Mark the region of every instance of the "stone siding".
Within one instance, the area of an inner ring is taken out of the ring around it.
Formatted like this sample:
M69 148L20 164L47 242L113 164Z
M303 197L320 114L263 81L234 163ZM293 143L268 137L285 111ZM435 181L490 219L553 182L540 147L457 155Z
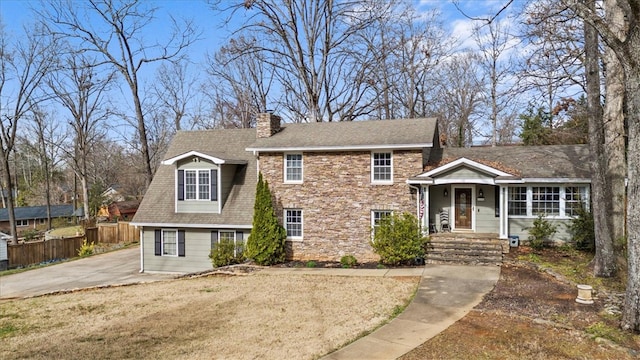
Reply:
M274 196L276 212L282 224L283 208L303 209L303 239L299 241L288 241L288 258L298 260L336 261L345 255L354 255L360 262L375 261L379 259L369 244L371 237L371 210L393 210L399 212L407 211L415 215L416 209L416 195L411 193L409 187L406 183L407 178L419 174L422 166L422 151L393 151L393 184L381 185L371 183L371 151L337 152L303 152L303 184L284 184L283 153L261 153L259 163L260 169Z

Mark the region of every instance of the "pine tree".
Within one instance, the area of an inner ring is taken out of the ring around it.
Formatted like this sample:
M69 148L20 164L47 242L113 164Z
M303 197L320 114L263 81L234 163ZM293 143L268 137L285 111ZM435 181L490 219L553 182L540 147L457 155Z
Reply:
M273 206L271 193L267 181L263 180L262 174L260 174L256 188L256 197L254 207L253 227L249 238L247 242L247 257L260 265L270 265L284 262L286 253L285 247L286 231L278 222Z

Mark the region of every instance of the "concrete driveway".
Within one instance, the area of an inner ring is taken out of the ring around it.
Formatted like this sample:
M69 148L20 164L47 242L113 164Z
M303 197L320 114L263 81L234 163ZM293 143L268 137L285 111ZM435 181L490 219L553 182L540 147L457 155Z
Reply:
M0 277L0 299L26 297L35 296L63 290L68 290L98 286L158 281L174 278L176 274L155 274L139 273L140 265L140 254L139 247L134 247L82 259L58 264L11 275Z

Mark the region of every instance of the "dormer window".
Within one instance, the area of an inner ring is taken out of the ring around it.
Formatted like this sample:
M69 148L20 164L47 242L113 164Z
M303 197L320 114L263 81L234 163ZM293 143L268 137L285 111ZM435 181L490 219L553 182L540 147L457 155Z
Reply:
M203 200L217 201L217 169L190 170L178 170L178 200L192 201Z

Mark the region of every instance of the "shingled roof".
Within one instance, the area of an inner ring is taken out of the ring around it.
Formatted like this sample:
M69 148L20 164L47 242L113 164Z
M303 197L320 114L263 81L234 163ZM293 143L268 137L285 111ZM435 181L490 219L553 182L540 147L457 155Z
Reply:
M589 160L589 145L547 145L543 146L508 146L486 147L456 148L451 147L432 150L425 172L461 158L472 160L513 174L525 178L538 178L543 179L547 178L568 179L591 179Z
M14 210L14 215L16 220L47 219L47 207L43 205L44 206L15 207ZM73 205L65 204L60 205L51 205L50 209L52 218L66 217L70 217L74 215L74 210ZM4 209L0 209L0 221L9 221L8 211L5 207Z
M417 148L432 147L436 130L437 118L419 118L415 119L381 120L337 122L307 123L293 124L282 124L282 130L270 137L256 139L246 150L250 151L335 150L342 150L388 148Z
M237 183L233 187L229 196L224 204L220 214L204 213L175 213L175 165L160 165L131 223L142 225L154 225L195 227L238 226L251 226L252 222L257 176L256 161L250 152L245 151L246 147L256 140L256 129L219 129L217 130L187 131L178 131L164 157L164 161L193 151L210 156L227 160L232 163L238 163L243 164L242 176L236 176Z

